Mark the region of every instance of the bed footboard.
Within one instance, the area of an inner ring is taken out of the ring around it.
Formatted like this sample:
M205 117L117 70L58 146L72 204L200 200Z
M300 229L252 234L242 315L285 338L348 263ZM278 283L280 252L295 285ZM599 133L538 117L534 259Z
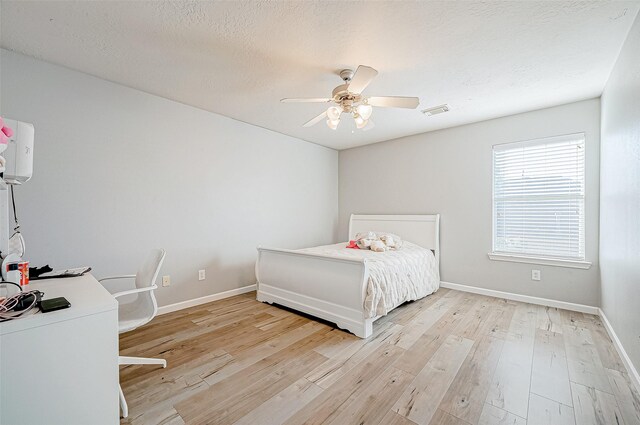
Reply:
M258 248L258 258L256 263L257 297L258 301L279 304L330 321L362 338L371 336L373 319L364 319L363 307L368 273L366 261L359 259L346 259L313 255L291 250L264 248Z

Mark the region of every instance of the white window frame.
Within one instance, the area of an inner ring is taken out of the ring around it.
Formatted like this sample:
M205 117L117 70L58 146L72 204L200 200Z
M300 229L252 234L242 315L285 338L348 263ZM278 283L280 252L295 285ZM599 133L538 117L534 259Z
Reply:
M530 140L517 142L510 142L502 144L497 144L492 147L492 170L491 175L492 197L491 201L492 205L492 250L487 256L492 260L544 265L551 266L585 269L589 269L593 263L586 260L586 235L587 231L586 226L586 217L587 213L586 208L586 163L587 159L586 144L586 137L584 133L571 134ZM495 194L495 178L494 174L495 170L494 164L495 156L493 149L498 146L502 146L510 144L516 145L537 144L550 143L569 138L580 138L585 139L584 166L585 191L584 200L584 214L585 226L583 238L584 238L585 259L569 259L521 253L512 253L495 251L496 225Z

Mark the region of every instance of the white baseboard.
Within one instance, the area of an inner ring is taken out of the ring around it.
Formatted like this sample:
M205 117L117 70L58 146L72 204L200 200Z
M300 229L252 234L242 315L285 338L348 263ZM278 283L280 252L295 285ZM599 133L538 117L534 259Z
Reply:
M493 297L506 299L533 304L558 308L585 313L596 315L599 315L599 308L597 307L561 301L524 295L476 287L441 281L441 287Z
M206 296L185 301L167 305L159 307L158 314L160 315L184 309L215 301L249 292L256 290L256 285L254 284L243 287L219 293Z
M626 352L622 344L610 323L604 312L599 307L599 314L604 326L613 342L625 366L629 373L632 382L638 391L640 391L640 376L637 371Z

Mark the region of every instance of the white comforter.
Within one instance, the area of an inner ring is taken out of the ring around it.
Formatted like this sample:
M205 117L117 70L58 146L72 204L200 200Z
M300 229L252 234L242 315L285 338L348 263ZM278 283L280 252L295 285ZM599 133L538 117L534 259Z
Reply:
M439 272L435 257L432 251L405 241L401 249L395 251L377 252L346 248L347 242L331 245L302 249L298 251L319 255L341 258L362 258L366 259L369 275L367 286L367 293L364 305L365 319L385 315L396 307L405 302L422 298L436 291L439 286Z

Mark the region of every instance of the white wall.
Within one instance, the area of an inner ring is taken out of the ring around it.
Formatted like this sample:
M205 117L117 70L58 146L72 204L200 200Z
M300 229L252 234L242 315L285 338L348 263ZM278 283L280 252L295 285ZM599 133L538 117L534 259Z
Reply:
M636 368L640 369L640 309L638 303L640 299L640 17L637 17L602 95L601 191L600 195L601 227L600 260L601 268L602 308Z
M443 281L594 306L599 305L598 228L600 105L597 99L566 105L408 137L339 152L340 188L340 237L346 239L349 214L354 213L383 213L395 214L441 213L441 277ZM593 262L591 269L585 270L492 261L486 255L492 250L492 145L496 144L572 133L584 132L586 136L586 259ZM531 281L531 269L541 269L543 279L539 282Z
M134 272L150 248L163 247L169 252L162 273L171 275L172 285L157 292L160 305L186 300L255 283L254 266L258 244L293 248L333 242L337 222L337 152L293 138L10 52L1 50L2 110L5 116L33 123L36 129L34 177L16 192L18 211L27 245L27 256L33 265L49 264L56 268L86 265L93 266L96 276ZM198 282L198 269L206 269L207 281Z

